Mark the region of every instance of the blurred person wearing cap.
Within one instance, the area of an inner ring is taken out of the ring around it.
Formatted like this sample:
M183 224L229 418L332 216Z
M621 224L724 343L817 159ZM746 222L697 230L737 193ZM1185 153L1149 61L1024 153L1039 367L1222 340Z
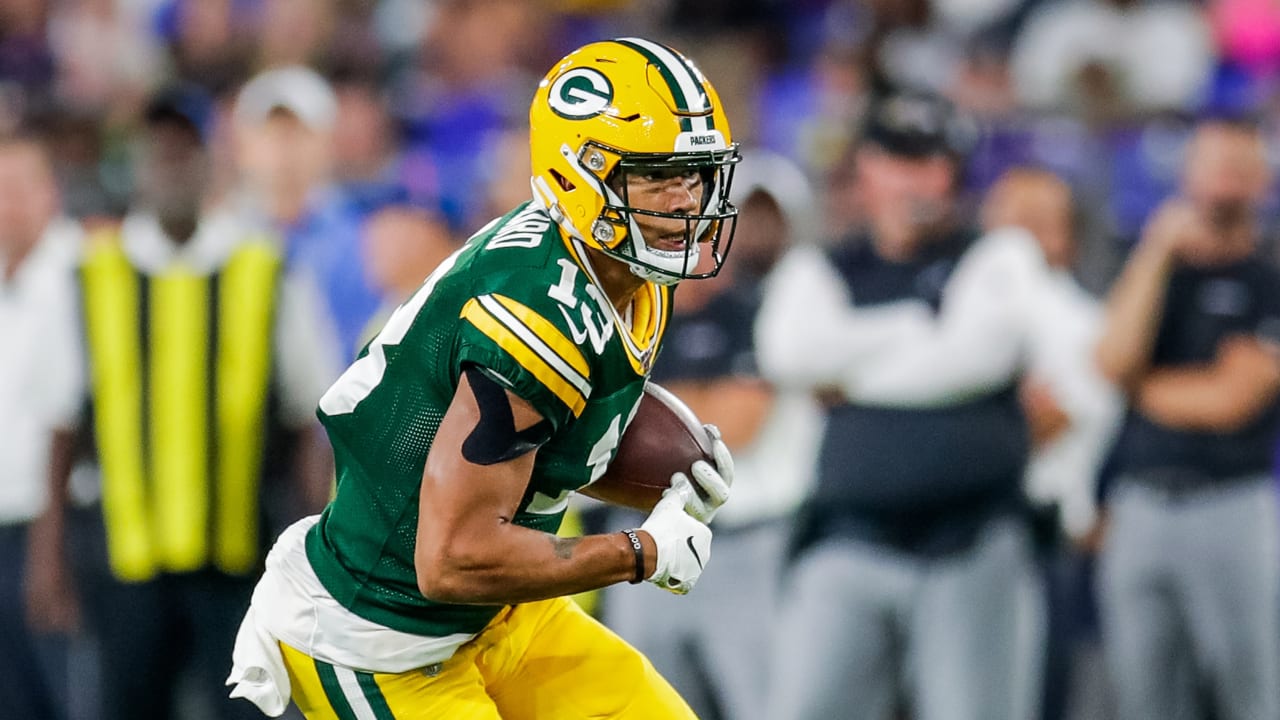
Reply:
M49 451L58 421L76 408L80 368L75 362L78 330L75 321L74 256L82 235L74 222L60 216L60 201L50 157L41 139L31 135L0 136L0 341L8 351L0 355L0 477L0 707L11 716L41 720L63 717L60 705L67 688L53 692L56 675L45 675L41 655L60 663L59 650L37 636L53 631L66 632L75 629L75 612L55 596L52 606L27 608L24 590L27 586L29 547L42 541L38 520L45 508Z
M870 107L853 160L867 227L830 249L797 247L781 260L768 280L757 327L758 355L765 378L818 392L829 405L814 486L798 517L773 659L768 717L774 720L843 718L885 720L903 700L919 720L1026 720L1037 714L1042 601L1022 486L1030 442L1016 392L1038 292L1048 271L1032 236L1012 228L981 234L970 230L957 205L960 169L973 132L945 101L929 94L903 92L881 97Z
M712 280L682 287L678 308L670 320L664 353L651 378L685 401L698 417L719 427L735 461L734 497L710 524L716 535L716 563L702 575L697 591L684 598L651 598L617 588L606 589L602 615L607 625L645 654L690 704L698 718L764 719L769 659L773 649L770 629L778 616L779 581L792 518L810 479L821 433L822 411L806 388L775 387L760 376L755 357L754 321L760 304L760 283L782 250L794 243L812 243L815 203L811 187L800 169L791 160L763 151L752 149L736 171L733 198L741 213L734 243L734 262ZM621 526L644 517L617 509L608 524Z
M358 207L335 185L333 136L338 102L328 82L314 71L299 65L263 71L245 84L236 99L233 114L236 160L240 182L230 204L246 222L262 226L268 233L281 238L287 267L308 271L321 291L342 347L353 347L381 301L378 292L367 283L359 246L362 216Z
M318 299L307 279L284 274L277 244L228 214L204 211L210 175L205 140L212 120L210 100L198 89L178 85L157 92L147 106L137 148L133 204L120 225L90 234L79 263L81 345L74 360L88 368L70 413L58 419L40 546L33 546L32 613L39 617L66 611L72 554L86 622L98 645L103 719L158 720L176 717L183 677L192 676L203 716L223 720L251 716L220 692L224 658L230 651L240 613L247 604L274 524L323 504L328 488L312 407L337 370L332 331L316 322ZM74 521L90 540L68 540L68 524ZM72 468L77 502L72 508Z
M1110 462L1115 478L1109 485L1099 583L1104 648L1115 687L1119 717L1131 720L1209 715L1224 720L1280 717L1280 538L1272 464L1280 423L1280 268L1260 250L1263 202L1273 182L1263 138L1255 123L1237 118L1215 117L1199 122L1186 148L1179 191L1152 215L1108 298L1105 325L1095 356L1102 372L1123 389L1130 403Z

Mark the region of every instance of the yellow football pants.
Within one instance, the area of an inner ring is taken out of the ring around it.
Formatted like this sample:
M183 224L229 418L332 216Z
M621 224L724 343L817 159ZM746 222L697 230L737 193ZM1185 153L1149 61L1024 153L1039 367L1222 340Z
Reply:
M644 656L564 597L506 608L479 636L462 646L433 676L421 670L392 674L359 672L318 661L289 646L281 645L292 688L292 700L309 720L573 720L588 718L627 720L697 719L688 706Z

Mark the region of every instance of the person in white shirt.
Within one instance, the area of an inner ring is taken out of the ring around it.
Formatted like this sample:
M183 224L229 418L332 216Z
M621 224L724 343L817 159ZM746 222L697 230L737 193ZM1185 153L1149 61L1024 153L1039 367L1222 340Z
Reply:
M1038 690L1042 600L1021 489L1030 443L1016 393L1035 317L1036 296L1047 275L1043 257L1030 234L1014 228L979 235L966 230L956 202L966 125L942 98L919 93L898 93L877 100L870 109L854 161L867 230L829 251L802 247L786 256L773 272L757 324L758 350L763 377L809 387L829 400L829 410L813 490L801 511L773 660L768 717L774 720L884 720L904 695L919 720L1023 720L1034 715Z
M71 258L80 239L77 225L59 216L59 200L49 156L38 138L21 135L0 140L0 343L6 350L0 354L0 707L7 716L44 720L61 716L42 670L28 625L24 592L29 542L39 542L32 525L45 509L48 459L56 421L76 405L79 367L74 361L76 336L73 306L75 298ZM38 626L37 630L67 629L74 624L74 617L64 617L65 622ZM44 609L55 614L66 610L62 606Z

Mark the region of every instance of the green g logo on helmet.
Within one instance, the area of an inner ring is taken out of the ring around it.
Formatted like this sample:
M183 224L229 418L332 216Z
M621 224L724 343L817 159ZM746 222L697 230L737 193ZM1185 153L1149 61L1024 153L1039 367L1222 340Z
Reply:
M548 103L556 114L569 120L580 120L592 117L602 112L609 107L613 99L613 87L605 75L593 68L575 68L560 76L551 86L548 97Z

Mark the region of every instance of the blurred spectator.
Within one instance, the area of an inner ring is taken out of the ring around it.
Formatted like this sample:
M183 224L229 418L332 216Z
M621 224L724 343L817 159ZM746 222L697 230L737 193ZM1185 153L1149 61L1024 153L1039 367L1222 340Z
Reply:
M1102 304L1082 288L1073 275L1079 237L1085 227L1069 186L1051 172L1029 167L1017 167L1006 172L989 191L982 208L982 223L987 233L1012 226L1024 229L1036 238L1050 270L1037 294L1036 316L1027 353L1027 372L1020 384L1020 395L1031 433L1032 451L1025 479L1026 492L1039 517L1037 536L1048 597L1046 659L1042 719L1063 719L1072 703L1097 702L1095 688L1072 686L1077 665L1094 634L1084 604L1085 554L1095 549L1096 485L1105 454L1113 439L1121 409L1117 391L1100 376L1093 361L1093 350L1102 328ZM1061 533L1075 542L1060 542Z
M265 68L316 65L324 60L331 41L337 3L332 0L265 0L261 5L258 35L259 60L258 67Z
M57 421L74 411L78 401L77 332L74 309L73 259L80 237L75 223L59 218L58 198L50 158L37 138L20 136L0 137L0 340L7 350L0 365L0 518L0 707L7 716L43 720L64 717L57 709L65 692L54 695L28 624L24 592L29 545L42 543L41 533L33 530L33 522L45 510L49 450ZM36 630L71 629L76 619L56 595L52 600L59 604L41 610L59 617L55 628L45 623Z
M47 621L69 603L65 536L71 437L81 431L101 479L101 505L93 507L91 529L97 540L76 561L88 567L81 579L84 614L99 643L104 720L175 718L175 692L186 672L193 675L206 718L254 717L251 707L230 702L223 691L224 664L271 534L262 498L294 472L299 483L287 519L322 506L329 487L314 432L314 403L336 374L333 349L307 285L281 273L277 247L228 216L200 213L208 181L208 160L202 141L208 102L196 91L178 87L157 95L149 105L141 139L136 200L119 231L104 231L90 241L81 268L85 354L90 377L84 391L85 415L58 419L69 430L59 435L43 542L33 548L33 613Z
M55 61L44 30L48 14L48 0L8 0L0 4L0 132L10 132L17 129L22 119L32 112L44 110L50 100Z
M1152 218L1110 296L1105 330L1096 353L1102 371L1128 393L1131 404L1114 455L1115 486L1108 501L1109 519L1101 568L1104 641L1117 692L1119 716L1129 720L1211 714L1220 720L1280 717L1280 606L1280 542L1271 459L1280 424L1280 270L1256 252L1259 239L1259 205L1271 181L1258 129L1246 123L1217 119L1200 124L1186 154L1180 196L1169 199Z
M390 113L386 94L370 71L353 67L336 71L333 84L337 104L332 137L334 178L341 193L353 203L362 218L389 204L439 208L440 187L433 160L421 154L406 158L399 143L396 124ZM521 167L528 166L527 136L522 151L517 148L516 157L524 157ZM529 194L526 181L522 188L522 199ZM497 161L501 164L506 156L498 156Z
M351 190L365 185L395 182L396 139L384 96L374 77L364 74L351 73L334 80L333 86L336 103L333 131L333 159L335 179L354 196L360 194L359 190Z
M133 110L144 102L146 89L154 84L165 67L162 49L144 24L150 19L142 12L147 6L110 0L71 0L57 5L48 25L50 45L57 58L57 93L62 103L83 111L91 110L110 116L119 114L121 109Z
M1171 0L1069 0L1042 4L1027 20L1012 51L1013 76L1020 103L1032 109L1066 111L1099 120L1193 108L1204 99L1216 57L1209 26L1199 5Z
M130 205L135 152L148 87L179 78L217 93L224 110L209 126L217 196L246 226L284 240L290 268L305 270L322 292L324 312L338 316L349 352L381 303L388 303L360 244L399 237L405 268L430 265L425 249L408 240L436 222L396 209L390 223L367 224L372 213L391 204L441 216L451 236L461 237L529 196L524 169L528 79L566 49L596 38L639 33L683 38L714 75L738 137L798 161L822 203L813 231L823 240L845 237L865 221L863 185L849 158L859 152L847 129L863 117L872 98L901 81L936 88L979 121L981 143L964 168L961 202L978 197L1011 167L1026 164L1044 167L1069 182L1091 215L1077 237L1076 280L1093 292L1104 291L1152 212L1176 188L1193 117L1203 113L1256 112L1272 142L1265 155L1280 168L1280 7L1272 0L791 0L635 2L626 0L6 0L0 3L0 136L17 127L38 128L52 158L64 214L93 226L116 222ZM281 101L242 124L235 93L255 71L296 65L322 69L333 85L337 111L314 113ZM731 266L737 286L753 284L777 249L749 237L778 235L762 221L740 226ZM1052 496L1046 474L1081 425L1058 422L1066 430L1031 458L1028 490L1041 498ZM1032 327L1050 349L1028 360L1056 366L1071 357L1085 325ZM1079 410L1076 390L1042 392L1046 383L1030 379L1023 397L1060 420ZM1061 268L1052 270L1037 303L1081 308L1086 300ZM1063 518L1077 533L1088 515L1088 502L1072 501ZM1260 249L1273 255L1280 246L1264 221ZM1019 190L1017 206L1054 195ZM918 316L884 331L910 335ZM1263 212L1277 208L1280 187L1274 184ZM393 282L410 284L418 268Z
M757 295L765 278L788 249L794 245L810 245L815 242L821 229L817 197L813 187L797 164L783 156L760 149L748 149L747 158L735 172L734 200L741 213L734 235L732 272L735 286Z
M245 0L168 0L159 10L157 19L158 33L168 44L178 78L198 84L213 92L224 92L245 76L250 65L253 49L252 38L245 11L248 4Z
M1280 6L1266 0L1212 0L1208 5L1220 51L1224 58L1237 65L1250 74L1262 78L1273 77L1280 69Z
M530 191L529 182L519 171L531 165L529 131L523 127L519 129L507 129L496 136L491 146L485 185L487 189L484 216L489 217L499 217L528 198Z
M808 484L821 432L821 412L808 390L776 389L760 378L755 361L753 325L759 302L754 274L769 268L734 264L747 256L770 257L794 240L807 242L809 238L799 233L812 228L813 196L800 171L787 160L749 152L735 174L734 199L739 208L738 233L729 262L716 278L685 285L668 328L662 357L651 378L684 400L700 419L718 425L735 458L734 498L715 518L715 559L690 596L654 598L610 588L605 597L605 622L649 658L701 718L764 719L772 633L778 612L779 581L792 517ZM630 513L610 524L642 521L643 517Z
M422 39L420 62L415 73L399 86L396 108L405 129L407 162L416 164L419 158L443 180L437 183L441 208L452 226L468 235L490 219L486 215L484 182L492 176L488 164L494 143L506 127L526 127L528 103L537 81L530 67L545 68L557 59L547 55L549 16L540 10L538 4L515 0L444 0L435 4L435 13Z
M426 278L457 246L447 227L439 217L412 207L390 206L375 213L365 226L362 251L369 284L382 292L384 301L363 333L361 345L376 334L393 311L419 288ZM356 347L351 351L358 352L360 348Z
M333 183L333 132L337 108L335 96L328 83L312 70L297 66L267 71L250 80L239 92L234 109L235 138L241 185L232 203L246 221L259 224L283 239L286 265L310 273L324 296L342 348L356 347L361 332L380 303L378 293L365 282L359 248L360 211Z
M1050 269L1037 293L1036 321L1028 351L1028 372L1020 384L1023 406L1030 426L1034 452L1026 474L1029 499L1046 506L1057 505L1064 531L1077 540L1083 540L1096 524L1096 479L1117 424L1120 408L1117 393L1096 369L1092 355L1103 323L1100 303L1083 289L1073 276L1080 220L1069 186L1051 172L1029 168L1016 168L1007 172L992 188L983 205L982 222L987 233L1008 227L1023 228L1035 238Z
M1041 603L1021 489L1029 443L1015 388L1034 313L1034 294L1045 281L1044 262L1031 236L1012 228L979 236L967 228L956 206L961 134L948 104L932 95L894 94L872 107L854 165L869 227L827 254L810 247L788 254L769 279L757 329L763 375L823 392L831 404L813 492L801 513L773 663L769 719L885 719L904 692L913 716L922 720L1021 720L1034 715L1038 692Z
M832 42L820 51L812 64L796 67L784 66L767 73L760 80L756 99L758 120L757 142L762 146L798 161L816 177L838 167L838 160L848 145L847 128L854 123L862 111L867 89L866 69L857 62L856 50L841 42Z

